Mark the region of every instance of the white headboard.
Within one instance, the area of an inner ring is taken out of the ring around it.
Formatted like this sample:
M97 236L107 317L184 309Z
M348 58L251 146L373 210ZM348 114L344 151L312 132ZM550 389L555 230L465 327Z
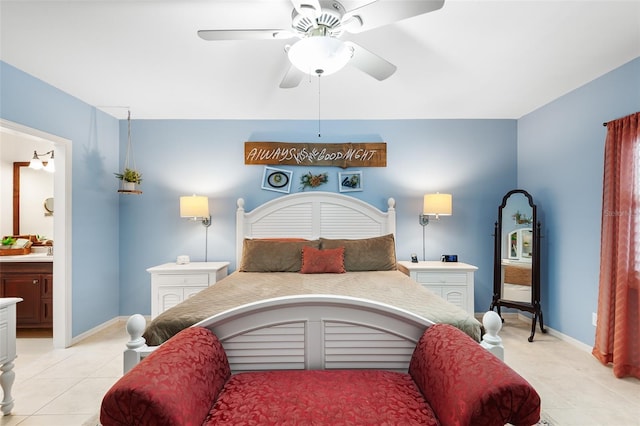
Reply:
M365 202L352 197L336 193L314 191L297 193L280 197L265 203L248 212L244 211L244 199L238 199L236 217L236 255L237 267L240 266L244 238L298 238L313 239L321 237L330 238L366 238L396 233L395 199L388 198L388 211L384 212Z

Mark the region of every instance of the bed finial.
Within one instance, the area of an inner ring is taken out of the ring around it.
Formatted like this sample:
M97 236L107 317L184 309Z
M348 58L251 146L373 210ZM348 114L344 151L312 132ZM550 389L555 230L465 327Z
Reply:
M388 200L388 208L390 209L394 209L395 205L395 199L391 197Z
M239 209L244 210L245 200L242 198L238 198L237 203L238 210Z
M130 336L130 340L126 344L127 348L124 352L123 357L123 373L127 372L140 362L145 353L148 348L145 338L142 336L146 326L146 320L141 314L134 314L127 320L126 327L126 331Z
M482 337L481 345L502 360L504 360L504 347L502 343L502 339L498 336L498 332L502 329L502 319L499 314L494 311L487 311L483 317L482 322L486 332Z
M145 340L142 336L146 327L146 321L144 317L139 314L134 314L127 320L126 327L127 332L131 338L129 342L127 343L127 347L131 349L143 346L145 344Z

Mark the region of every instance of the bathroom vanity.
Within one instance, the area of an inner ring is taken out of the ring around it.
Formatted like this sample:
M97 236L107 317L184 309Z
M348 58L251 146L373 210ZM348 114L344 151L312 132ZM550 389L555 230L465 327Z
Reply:
M45 253L33 253L19 256L0 256L0 298L20 298L24 300L17 305L17 321L16 325L17 329L34 328L53 328L53 256L49 256Z

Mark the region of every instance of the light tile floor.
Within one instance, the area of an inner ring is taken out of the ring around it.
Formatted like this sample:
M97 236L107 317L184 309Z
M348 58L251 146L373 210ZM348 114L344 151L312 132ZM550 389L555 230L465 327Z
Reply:
M11 416L0 417L0 425L43 426L80 426L96 415L103 395L120 376L122 367L122 351L128 339L123 322L111 326L67 349L57 350L52 348L51 339L34 338L18 339L18 358L16 362L16 379L13 390L16 405ZM587 352L548 334L537 332L534 343L528 343L529 325L516 319L508 318L501 333L506 349L506 362L530 382L542 396L544 414L553 426L591 425L606 426L629 426L640 425L640 379L616 379L609 368L601 365Z
M530 333L530 324L515 319L507 318L500 334L505 345L505 362L531 383L541 396L543 413L553 426L640 426L640 380L633 378L616 379L611 368L600 364L590 352L577 347L548 333L543 335L537 327L534 342L529 343L527 339Z
M0 425L43 426L80 426L97 414L102 397L113 383L122 375L122 352L128 339L123 322L108 327L96 334L66 349L53 349L51 338L19 338L17 342L16 377L12 392L16 402L11 416L0 417Z

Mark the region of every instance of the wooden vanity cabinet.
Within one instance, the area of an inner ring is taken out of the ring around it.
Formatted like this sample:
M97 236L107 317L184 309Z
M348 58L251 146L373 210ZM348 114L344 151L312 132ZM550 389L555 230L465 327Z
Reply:
M2 262L0 266L0 297L18 297L24 300L17 305L17 328L53 328L53 283L53 262Z

